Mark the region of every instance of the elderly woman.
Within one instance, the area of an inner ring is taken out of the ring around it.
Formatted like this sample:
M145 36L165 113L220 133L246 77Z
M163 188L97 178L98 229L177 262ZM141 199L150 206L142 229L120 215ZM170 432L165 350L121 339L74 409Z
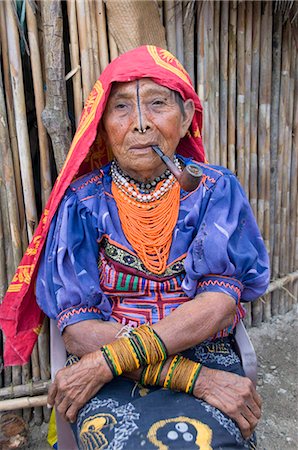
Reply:
M235 176L225 168L205 164L201 139L202 113L200 102L183 67L169 52L152 46L144 46L119 57L104 71L91 94L86 106L65 167L57 183L71 179L79 172L82 176L70 184L51 223L37 276L36 293L38 305L50 317L56 319L70 357L67 367L59 371L49 393L48 400L73 427L80 448L85 449L155 449L185 449L254 448L253 431L260 417L261 400L249 379L245 377L235 349L233 334L237 323L246 314L239 301L252 301L264 292L268 283L268 260L265 248L247 199ZM181 172L193 158L203 171L199 186L192 192L185 191L151 146L159 146ZM113 156L111 162L86 174L86 166L106 154ZM53 195L64 195L56 186Z

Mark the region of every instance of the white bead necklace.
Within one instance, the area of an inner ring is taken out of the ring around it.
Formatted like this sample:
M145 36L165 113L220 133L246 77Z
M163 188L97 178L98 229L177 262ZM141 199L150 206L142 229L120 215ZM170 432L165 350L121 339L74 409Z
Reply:
M157 200L167 193L173 186L177 181L172 173L169 174L167 178L158 182L155 188L152 192L148 193L141 193L139 189L136 185L136 181L129 180L126 177L119 173L116 162L112 161L110 172L113 181L120 190L128 197L140 203L148 203L153 202ZM181 165L178 159L174 156L174 162L178 169L182 171Z

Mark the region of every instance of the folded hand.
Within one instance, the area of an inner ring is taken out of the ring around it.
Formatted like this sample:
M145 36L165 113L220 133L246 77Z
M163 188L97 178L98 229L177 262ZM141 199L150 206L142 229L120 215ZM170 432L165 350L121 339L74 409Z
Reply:
M100 350L95 352L84 355L79 362L68 367L63 368L57 372L55 379L50 387L48 395L48 404L56 407L61 416L67 421L74 422L76 418L78 410L91 398L107 383L111 381L113 377L111 371L107 365L101 351Z
M244 377L231 373L219 370L210 369L203 367L197 380L195 386L193 393L195 397L202 399L220 410L231 418L236 421L244 438L247 439L253 432L261 416L261 407L262 401L253 384L249 378Z

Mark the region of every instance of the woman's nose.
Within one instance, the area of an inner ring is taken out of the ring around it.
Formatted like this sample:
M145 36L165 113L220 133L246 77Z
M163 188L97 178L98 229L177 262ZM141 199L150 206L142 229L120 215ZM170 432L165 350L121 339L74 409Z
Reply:
M146 108L142 106L144 105L138 104L135 110L134 119L134 131L136 131L140 133L144 133L151 128L150 120L146 111Z

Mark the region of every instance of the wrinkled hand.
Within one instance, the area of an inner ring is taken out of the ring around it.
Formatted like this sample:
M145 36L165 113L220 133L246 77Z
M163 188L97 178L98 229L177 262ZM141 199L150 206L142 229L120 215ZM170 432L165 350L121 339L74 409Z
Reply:
M100 350L95 352L87 354L81 358L79 362L68 367L63 368L57 372L54 382L50 385L48 396L48 404L56 407L61 416L67 421L74 422L76 418L78 410L106 384L112 380L113 376Z
M207 402L211 405L217 408L227 415L232 419L236 421L244 438L247 439L253 432L261 416L261 407L262 401L253 384L249 378L244 377L231 373L219 370L209 369L203 366L195 385L193 395Z

